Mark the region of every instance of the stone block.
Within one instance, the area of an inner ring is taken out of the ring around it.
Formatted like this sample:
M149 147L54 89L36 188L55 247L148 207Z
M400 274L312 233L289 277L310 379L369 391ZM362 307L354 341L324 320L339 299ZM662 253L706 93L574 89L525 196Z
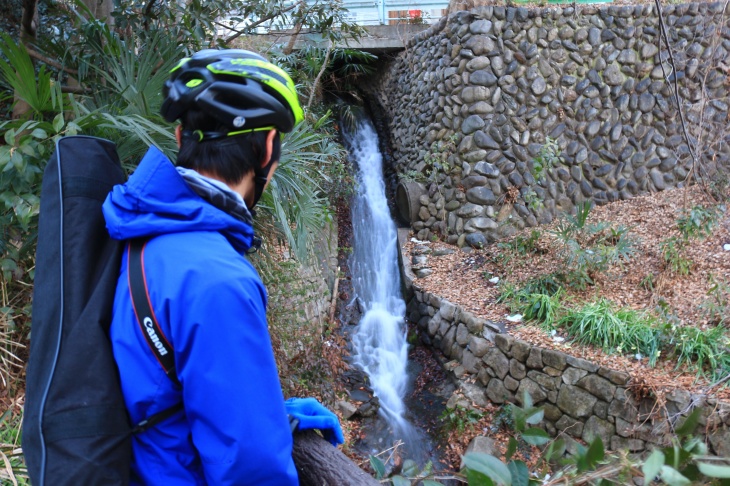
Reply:
M574 385L582 378L588 374L588 371L578 368L570 367L566 369L562 375L562 381L566 384L570 385Z
M499 334L495 336L495 343L498 348L507 355L509 356L510 349L515 339L511 336L507 334Z
M595 415L603 420L607 420L607 412L609 404L607 402L599 400L594 406L593 410Z
M451 322L455 321L457 317L458 309L455 305L445 300L440 300L440 308L439 312L444 319Z
M469 331L473 334L479 335L481 333L484 326L484 320L473 315L472 313L462 312L461 318L462 322L466 325Z
M468 350L463 350L462 353L461 360L462 364L467 371L472 374L478 374L480 364L482 363L480 359L474 356L472 352Z
M558 407L550 403L546 403L542 405L544 410L545 418L550 421L555 422L559 420L563 415L562 411Z
M488 340L477 336L469 336L468 346L469 350L478 358L482 358L486 353L491 346Z
M502 381L496 378L492 378L487 386L486 393L489 400L493 403L497 404L501 404L507 401L511 401L513 397L512 393L506 389Z
M480 386L475 384L461 382L460 387L464 396L474 404L480 407L485 407L489 405L485 392L484 388Z
M583 418L588 417L592 414L597 398L583 389L569 385L563 385L559 390L557 402L558 407L564 412L575 418Z
M526 370L524 365L515 359L514 358L509 361L509 372L512 377L517 380L522 380L527 375Z
M568 434L574 437L581 437L584 428L584 424L580 421L573 418L567 415L562 415L562 417L557 421L555 425L558 430L564 431Z
M546 390L557 390L560 380L535 370L530 370L527 374L527 376Z
M523 341L515 341L513 344L511 349L512 357L523 363L526 361L529 355L531 348L530 344Z
M494 371L498 378L503 379L509 371L509 359L497 348L492 346L486 353L482 359L485 364Z
M614 435L611 439L610 445L610 449L614 451L624 450L628 450L630 452L641 452L645 450L645 442L639 439L624 438Z
M563 373L563 372L555 368L554 368L547 366L543 368L543 372L549 376L554 377L561 377Z
M599 375L607 379L613 383L617 385L622 386L627 384L630 378L629 374L624 372L613 370L607 368L601 367L598 371Z
M535 405L543 401L547 398L547 394L543 391L537 383L528 378L524 378L520 383L520 385L515 395L517 402L521 404L523 403L523 398L525 393L528 393L531 397Z
M440 317L434 316L428 322L428 331L429 335L433 336L437 333L439 329L441 324L441 320Z
M479 371L477 375L477 379L482 385L486 387L492 377L488 372L488 371L492 371L485 368Z
M567 356L567 364L576 368L584 370L593 373L599 370L599 366L584 359L571 356Z
M559 370L564 370L567 365L567 355L558 351L546 349L542 349L542 361L544 365L549 366L555 368Z
M463 346L467 345L471 336L466 325L460 323L457 327L456 334L456 341L459 345Z
M715 454L720 457L730 457L730 428L726 427L721 427L708 435L708 439Z
M596 416L591 416L585 424L581 438L588 443L592 442L595 437L600 437L603 442L604 447L610 443L611 438L614 434L615 430L614 425L605 420L601 419Z
M533 347L530 351L527 359L526 364L528 368L537 369L542 369L544 365L543 366L542 353L542 349L537 347Z
M487 455L498 456L499 454L499 450L496 446L494 440L490 438L482 436L477 436L470 442L466 450L466 453L471 453L471 452L487 454ZM463 469L465 465L462 461L460 468Z
M504 378L504 385L507 389L511 391L515 391L518 389L520 382L508 375Z
M616 390L616 386L606 379L594 374L590 374L578 381L577 385L602 400L609 402L613 399Z

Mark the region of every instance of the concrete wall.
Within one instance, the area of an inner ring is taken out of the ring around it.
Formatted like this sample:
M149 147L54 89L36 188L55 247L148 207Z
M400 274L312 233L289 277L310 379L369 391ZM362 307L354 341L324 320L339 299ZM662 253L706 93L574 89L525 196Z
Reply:
M408 42L405 49L372 84L371 97L378 101L387 115L393 148L393 160L401 179L418 180L426 187L421 210L412 225L421 240L436 233L451 243L479 245L499 239L525 226L547 222L587 198L598 204L681 185L693 165L674 99L674 86L664 76L672 71L660 37L659 18L654 5L560 8L480 7L468 12L455 12ZM730 13L723 13L723 3L670 5L662 9L678 71L668 78L677 79L690 137L701 148L701 164L710 173L729 160L727 66L730 65ZM536 182L534 162L548 138L557 140L563 159Z

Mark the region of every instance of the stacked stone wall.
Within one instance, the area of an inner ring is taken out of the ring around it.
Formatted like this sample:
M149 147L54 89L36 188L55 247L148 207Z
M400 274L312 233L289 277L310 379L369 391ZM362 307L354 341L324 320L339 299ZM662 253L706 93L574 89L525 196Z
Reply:
M521 403L525 392L529 394L536 405L544 408L545 414L542 425L553 437L562 432L571 438L589 441L599 435L608 449L641 452L655 445L665 445L671 440L673 428L698 407L702 412L699 432L706 438L711 451L720 456L730 457L730 405L708 396L677 389L667 393L662 404L652 397L636 398L631 376L623 371L613 370L561 352L533 345L501 332L501 328L490 321L480 318L437 296L412 287L408 308L409 320L417 323L421 342L440 350L451 362L451 369L457 378L472 382L474 377L488 400L497 404L509 402Z
M705 177L728 162L728 53L730 49L730 16L719 2L665 6L662 11L677 70L673 72L660 33L659 17L654 5L532 9L492 6L452 14L411 40L404 51L383 70L371 93L388 115L394 162L400 177L421 182L425 187L417 220L411 222L419 238L426 239L435 233L452 243L477 245L495 241L521 228L548 222L586 199L599 204L683 184L694 164L674 99L674 79L681 97L687 131L703 169L695 172ZM535 163L548 137L557 141L562 158L536 182Z

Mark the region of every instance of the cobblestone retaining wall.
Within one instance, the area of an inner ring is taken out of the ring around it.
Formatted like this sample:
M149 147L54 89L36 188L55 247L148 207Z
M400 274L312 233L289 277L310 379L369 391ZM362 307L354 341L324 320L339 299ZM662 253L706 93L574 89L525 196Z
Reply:
M706 438L711 451L721 457L730 457L730 403L721 402L711 397L678 389L668 392L664 405L651 398L637 399L634 395L631 376L624 372L600 366L587 360L518 340L506 333L502 325L480 318L443 298L420 289L411 269L411 261L403 249L410 231L402 227L398 232L399 261L408 319L416 324L420 341L425 345L441 351L448 361L447 366L456 378L467 383L475 382L478 392L469 385L471 399L480 404L484 397L493 403L520 402L526 391L537 405L545 409L544 429L554 436L563 431L569 437L588 441L599 435L607 448L641 452L656 444L665 444L671 436L672 427L698 407L702 410L700 433Z
M631 388L631 377L627 373L606 368L555 350L538 347L500 332L500 327L487 320L478 318L443 299L414 287L408 306L409 320L418 323L420 340L425 344L441 350L452 362L451 368L457 378L464 379L475 377L489 401L498 404L509 402L521 403L524 392L529 393L536 405L545 409L544 427L553 437L562 431L571 437L589 441L599 435L608 449L642 452L652 444L666 444L671 436L672 427L698 407L702 410L699 432L706 437L711 450L719 456L730 457L730 405L710 397L676 389L666 395L666 403L662 405L652 398L636 399Z
M729 160L727 66L730 49L730 16L719 2L664 6L663 13L678 71L670 72L669 54L661 40L657 10L653 5L534 9L488 6L450 15L408 42L407 48L380 75L371 94L388 114L395 166L402 177L422 182L426 190L417 219L411 222L420 240L439 233L451 243L478 245L497 240L521 228L547 222L587 198L599 204L683 184L692 163L674 100L673 79L677 80L691 140L701 146L703 168L711 172ZM557 140L564 159L537 182L533 163L548 137Z

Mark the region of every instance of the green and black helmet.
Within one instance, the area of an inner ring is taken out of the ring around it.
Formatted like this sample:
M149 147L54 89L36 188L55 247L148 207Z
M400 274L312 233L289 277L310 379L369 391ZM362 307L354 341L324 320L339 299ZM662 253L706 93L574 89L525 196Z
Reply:
M183 59L171 72L171 76L163 88L164 101L161 110L162 115L169 123L178 120L188 110L198 110L207 113L228 129L228 133L215 135L233 135L250 131L276 128L282 132L290 132L296 124L303 119L303 114L293 82L287 73L261 56L249 51L237 49L207 49L195 53L192 57Z

